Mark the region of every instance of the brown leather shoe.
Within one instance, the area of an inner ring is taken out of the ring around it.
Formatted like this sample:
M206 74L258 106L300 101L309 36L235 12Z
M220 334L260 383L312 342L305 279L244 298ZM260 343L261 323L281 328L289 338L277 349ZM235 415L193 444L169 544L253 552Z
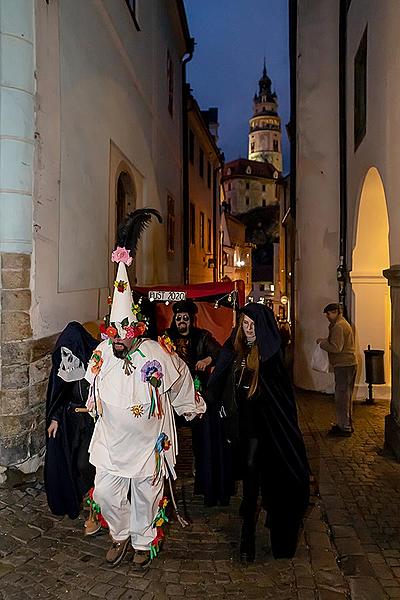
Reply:
M93 519L89 517L85 522L84 527L84 535L87 536L95 535L97 532L101 530L101 526L98 522L98 521Z
M129 547L130 543L130 537L124 541L119 542L113 541L111 546L108 551L106 555L106 562L113 566L117 566L121 562L125 555Z
M135 550L135 552L133 560L133 565L134 569L138 570L146 568L150 563L151 562L150 553L149 551L137 550Z

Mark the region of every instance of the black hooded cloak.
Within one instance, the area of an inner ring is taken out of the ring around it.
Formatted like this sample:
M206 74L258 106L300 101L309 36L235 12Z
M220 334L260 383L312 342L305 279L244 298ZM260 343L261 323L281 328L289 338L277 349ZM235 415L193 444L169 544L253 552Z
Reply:
M61 516L67 515L72 519L78 517L83 497L93 485L95 470L89 462L88 449L94 425L93 419L86 413L75 413L75 408L84 406L88 395L88 383L84 379L67 383L57 375L61 361L61 347L66 347L81 361L86 368L93 351L99 343L78 322L70 322L58 337L52 356L52 365L47 392L46 413L46 452L44 468L44 480L49 508L53 514ZM55 437L48 438L47 430L52 420L58 421L58 429Z
M298 534L309 500L309 467L302 435L298 425L297 411L293 389L283 363L280 350L281 342L279 331L272 311L261 304L250 303L240 311L254 321L256 337L260 358L258 385L256 393L250 398L239 400L235 381L238 359L234 346L237 327L225 344L209 381L208 398L220 412L223 442L223 453L221 457L220 482L227 496L232 491L234 479L242 479L246 468L248 442L250 438L258 437L258 468L263 507L267 510L267 519L271 535L272 552L276 558L294 556Z

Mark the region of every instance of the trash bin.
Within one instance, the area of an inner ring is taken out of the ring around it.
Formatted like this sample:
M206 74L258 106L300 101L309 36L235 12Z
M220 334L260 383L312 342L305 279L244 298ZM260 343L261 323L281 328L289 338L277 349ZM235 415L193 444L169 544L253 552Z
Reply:
M374 402L372 395L372 386L383 384L385 383L384 364L384 351L382 350L371 349L370 344L367 350L364 350L365 358L365 362L366 384L368 382L369 396L366 400L366 404L373 404Z

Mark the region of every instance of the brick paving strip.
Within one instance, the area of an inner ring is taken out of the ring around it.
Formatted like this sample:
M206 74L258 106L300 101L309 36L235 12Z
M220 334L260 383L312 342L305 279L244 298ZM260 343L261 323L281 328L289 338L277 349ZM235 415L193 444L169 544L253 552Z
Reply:
M267 530L263 527L264 515L260 517L257 540L257 561L245 569L238 561L238 541L241 522L238 517L238 497L229 508L204 509L200 498L192 496L190 477L181 477L177 497L185 496L188 512L194 524L184 531L176 522L172 523L164 550L145 573L137 573L132 570L129 555L118 568L109 568L103 559L110 540L106 534L87 539L82 536L83 515L74 521L52 517L49 513L41 483L33 481L18 487L0 487L0 600L106 598L110 599L155 600L209 597L215 599L334 600L353 598L357 600L376 600L400 597L400 496L396 493L400 486L400 465L376 452L383 442L383 422L388 406L356 407L356 432L351 439L331 440L325 436L334 407L328 398L315 395L299 394L300 416L310 457L320 485L321 499L314 497L314 505L310 511L295 559L274 561L269 550Z

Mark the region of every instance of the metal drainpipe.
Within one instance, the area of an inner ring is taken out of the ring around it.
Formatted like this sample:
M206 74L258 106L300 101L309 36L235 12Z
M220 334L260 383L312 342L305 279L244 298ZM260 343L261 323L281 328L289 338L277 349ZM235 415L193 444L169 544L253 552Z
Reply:
M190 89L186 79L186 65L193 59L194 45L194 38L191 38L191 46L188 55L182 60L182 161L182 201L183 237L183 277L185 285L189 284L190 247L189 240L189 206L190 202L189 195L189 167L188 144L188 100Z
M213 271L213 281L216 282L218 281L219 268L219 229L217 229L217 220L218 214L221 210L220 203L220 197L219 192L220 184L217 189L218 176L217 176L219 171L223 172L222 171L224 165L222 156L220 166L213 170L213 258L214 262Z
M347 20L348 0L340 0L339 29L339 139L340 173L340 232L339 255L339 265L337 271L337 275L339 295L339 301L343 307L343 314L347 319L346 290L346 286L348 278L347 265L347 116L346 111L347 107L346 96L346 66L347 44Z

